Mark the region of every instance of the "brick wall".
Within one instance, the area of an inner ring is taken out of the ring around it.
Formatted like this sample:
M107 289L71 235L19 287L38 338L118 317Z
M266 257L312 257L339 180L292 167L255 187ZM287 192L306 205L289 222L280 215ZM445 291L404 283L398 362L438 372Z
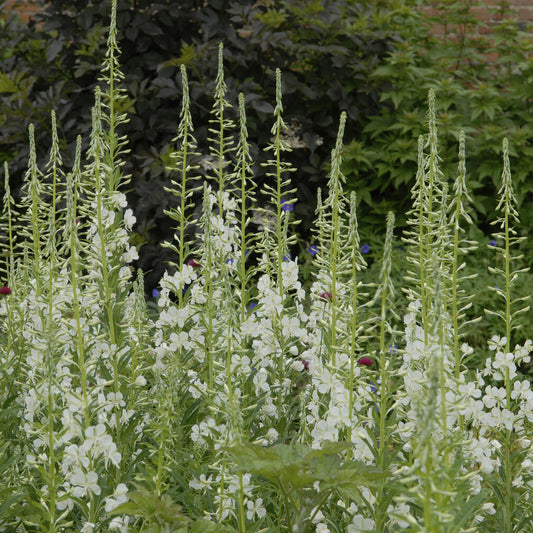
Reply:
M483 34L489 34L495 26L499 24L505 19L517 19L523 26L524 30L528 24L533 24L533 0L485 0L482 6L471 6L469 12L478 20L484 24L478 25L475 29L476 33ZM435 6L435 2L428 1L422 9L429 15L444 20L443 11L439 11ZM440 34L444 33L445 29L445 25L436 23L434 27L435 33ZM464 2L465 6L474 2L466 0ZM453 32L453 28L448 27L447 30Z
M2 17L4 14L8 16L15 12L18 13L21 18L24 22L28 21L32 14L38 10L37 6L33 5L31 1L23 0L7 0L2 8L2 14L1 12Z
M484 7L480 6L471 7L471 13L488 25L488 28L479 27L479 33L486 33L490 32L490 27L501 22L502 18L501 13L501 5L504 4L514 11L516 18L525 24L529 23L533 23L533 0L485 0ZM32 14L39 8L33 5L31 0L7 0L6 5L3 9L9 13L14 11L18 12L23 20L27 21ZM436 8L432 6L433 2L427 0L426 5L422 9L432 16L439 16L439 12ZM435 31L439 33L443 32L443 27L439 25L435 25ZM464 0L466 4L470 3L469 0Z

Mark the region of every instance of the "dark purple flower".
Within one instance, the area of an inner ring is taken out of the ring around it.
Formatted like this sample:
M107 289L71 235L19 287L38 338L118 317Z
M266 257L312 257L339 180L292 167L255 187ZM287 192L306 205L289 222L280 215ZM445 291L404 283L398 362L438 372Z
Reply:
M12 291L11 290L8 286L4 286L0 288L0 295L6 296L4 295L10 295Z
M308 371L309 371L309 362L303 359L301 359L301 361L303 365L305 370Z
M372 366L373 364L373 360L368 357L362 357L357 361L359 365L360 364L366 366Z
M360 249L362 254L366 254L369 253L370 249L370 246L367 244L363 244Z
M318 247L314 244L313 244L309 246L307 251L312 255L315 256L318 250Z

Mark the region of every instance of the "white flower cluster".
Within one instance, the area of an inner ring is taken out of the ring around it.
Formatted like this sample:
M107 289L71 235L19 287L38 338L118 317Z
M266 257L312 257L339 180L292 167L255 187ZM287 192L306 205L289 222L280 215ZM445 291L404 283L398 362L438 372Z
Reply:
M529 361L533 343L529 340L522 346L517 344L513 352L505 352L506 337L493 336L489 343L489 349L495 352L494 358L488 358L484 369L476 371L470 381L464 372L460 374L458 382L452 372L451 349L439 350L437 339L431 336L424 338L424 330L417 324L418 302L413 302L405 319L406 328L405 335L406 345L401 372L404 381L405 391L399 402L403 407L406 420L400 423L399 432L404 441L404 450L410 452L413 448L413 440L418 438L421 420L420 415L423 408L430 380L429 369L440 361L434 356L438 352L444 359L440 362L445 372L444 395L440 393L435 396L432 408L436 414L437 425L433 429L432 440L445 439L460 426L463 430L464 453L470 463L468 467L472 496L481 492L483 478L501 467L502 434L512 432L521 446L528 451L522 466L524 472L530 477L533 454L531 443L525 436L528 432L526 426L533 421L533 393L529 380L520 377L517 371L517 363ZM464 343L461 348L462 355L470 355L474 350ZM521 487L525 482L520 475L513 480L513 487ZM490 504L484 511L487 515L494 511ZM438 416L446 411L446 419ZM476 520L481 521L484 515L478 515ZM510 383L510 389L506 387L504 381Z

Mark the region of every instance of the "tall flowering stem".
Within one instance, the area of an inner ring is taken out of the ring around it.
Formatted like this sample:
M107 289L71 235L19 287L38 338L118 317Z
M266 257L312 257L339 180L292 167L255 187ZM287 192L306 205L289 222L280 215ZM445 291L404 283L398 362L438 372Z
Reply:
M496 246L490 247L500 255L503 262L503 267L489 267L489 272L503 280L504 288L492 287L496 294L504 303L504 311L486 310L490 313L500 317L504 323L505 337L501 340L496 357L512 358L517 356L511 352L513 331L517 328L515 322L518 315L529 311L530 305L524 305L530 296L514 298L513 288L519 275L529 270L529 268L513 269L513 264L523 258L522 254L515 254L514 249L525 239L518 236L514 226L519 224L519 217L516 200L513 189L509 158L509 145L508 140L504 139L502 144L503 162L502 182L499 192L499 201L496 209L500 214L494 223L500 230L493 234L495 241L503 243L502 247ZM517 520L516 500L513 496L513 483L515 475L514 468L513 451L516 434L508 427L504 432L504 443L501 451L502 456L501 478L503 486L501 491L502 517L502 523L505 531L512 531ZM503 364L503 377L506 394L505 409L510 415L513 411L513 383L516 377L515 364Z
M190 101L188 79L186 68L182 63L180 69L182 84L182 101L177 136L172 140L177 144L177 148L171 155L174 164L168 169L177 173L179 179L171 181L173 187L165 189L178 198L178 205L174 208L164 212L177 223L175 238L176 243L163 243L168 247L175 251L178 257L178 264L174 266L185 276L187 268L185 263L190 251L190 247L187 237L187 230L193 222L192 213L195 206L193 197L199 188L195 185L198 176L191 175L191 171L197 170L198 166L194 165L192 159L198 155L196 151L197 142L194 136L194 128L190 111ZM183 302L182 290L178 290L176 295L181 306ZM185 283L181 282L181 289L185 288Z
M329 195L325 204L330 210L331 221L330 224L330 233L327 237L331 247L329 253L330 253L331 298L332 303L331 310L331 322L329 332L330 335L329 344L331 348L330 355L330 363L336 367L336 350L337 342L336 338L337 328L337 318L338 302L339 296L337 290L337 285L339 278L339 270L344 266L340 264L340 240L342 233L340 214L346 210L343 188L345 178L341 171L342 153L342 144L346 120L346 113L342 112L340 118L335 147L331 155L331 166L329 182Z
M238 143L236 151L237 158L236 171L237 182L240 186L240 197L239 201L240 217L239 226L240 243L239 260L240 298L240 322L243 323L246 317L248 301L247 294L247 288L249 280L248 272L246 266L246 260L251 251L255 239L249 230L249 216L250 208L248 204L255 201L255 183L252 178L252 171L251 166L252 160L249 149L248 140L248 133L246 121L246 116L245 99L244 94L239 93L239 134Z
M395 372L394 351L391 347L395 346L391 322L394 316L388 316L393 309L394 287L391 277L393 237L395 218L394 213L389 212L386 219L387 227L380 276L380 283L375 297L380 306L379 333L379 408L377 412L378 426L375 445L376 465L383 471L387 471L390 466L391 458L388 452L393 434L392 428L387 427L390 412L395 400L392 378ZM384 484L380 483L377 487L376 496L375 521L377 531L386 531L387 509L391 502Z

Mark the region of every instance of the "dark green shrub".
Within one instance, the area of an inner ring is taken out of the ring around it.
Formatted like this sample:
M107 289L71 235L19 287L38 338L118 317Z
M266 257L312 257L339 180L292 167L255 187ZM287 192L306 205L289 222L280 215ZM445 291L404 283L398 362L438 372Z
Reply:
M397 10L384 11L371 2L316 0L304 3L294 0L262 0L255 2L233 0L204 2L196 0L151 2L137 0L118 2L118 25L127 99L125 107L130 117L129 131L131 154L126 171L133 175L130 201L135 207L140 238L146 241L139 264L145 270L154 270L153 277L148 276L148 287L157 280L169 255L158 243L170 237L172 231L163 212L173 200L163 191L170 178L166 169L176 129L181 93L178 64L185 63L189 71L194 123L203 125L195 133L202 149L207 136L208 114L211 108L212 81L216 76L218 44L223 41L228 99L235 107L239 91L247 95L250 138L258 143L251 147L254 161L267 160L261 149L269 143L273 109L276 67L282 69L285 116L295 149L288 157L300 173L295 179L300 201L295 207L298 216L304 219L303 227L309 227L313 214L316 187L327 183L323 163L329 159L329 147L333 145L337 122L342 109L348 112L347 134L351 137L359 136L366 114L379 112L379 93L373 89L370 76L399 38L394 24L387 24ZM90 126L90 108L105 45L104 32L110 2L69 1L55 0L44 4L44 13L26 28L16 30L24 40L31 34L37 45L35 54L15 52L9 60L3 59L0 68L8 80L17 80L19 89L3 102L1 143L11 163L11 172L16 180L23 174L27 157L27 140L24 134L30 121L37 123L37 146L47 146L39 138L49 136L46 125L51 108L57 109L65 146L72 147L74 131L88 134ZM256 169L260 181L262 169L258 164Z

